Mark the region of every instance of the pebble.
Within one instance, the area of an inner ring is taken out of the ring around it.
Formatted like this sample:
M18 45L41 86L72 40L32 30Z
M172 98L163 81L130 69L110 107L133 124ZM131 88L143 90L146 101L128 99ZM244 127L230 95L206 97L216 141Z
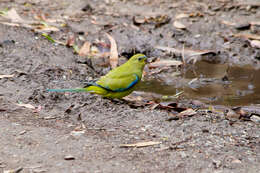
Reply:
M64 157L64 160L75 160L75 157L71 155L68 155Z
M236 25L235 24L235 28L238 30L245 30L249 29L251 25L249 24L251 23L240 23Z
M220 167L222 165L220 160L213 160L213 164L216 169Z
M250 118L250 120L256 123L260 123L260 117L255 115L252 115Z
M189 157L188 156L186 153L182 152L180 152L180 155L182 159Z

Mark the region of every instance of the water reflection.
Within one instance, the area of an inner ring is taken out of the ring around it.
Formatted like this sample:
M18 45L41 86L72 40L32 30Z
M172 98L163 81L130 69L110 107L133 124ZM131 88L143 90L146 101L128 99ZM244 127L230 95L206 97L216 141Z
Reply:
M180 91L184 91L183 97L187 98L200 100L206 103L227 105L230 106L240 105L259 104L260 102L260 77L257 75L260 75L260 70L256 70L249 66L237 67L239 66L230 66L226 64L211 64L204 62L198 62L193 69L191 69L186 72L182 76L176 77L168 77L167 81L163 79L157 80L156 79L144 81L139 88L139 90L143 91L156 93L162 96L167 95L173 95Z

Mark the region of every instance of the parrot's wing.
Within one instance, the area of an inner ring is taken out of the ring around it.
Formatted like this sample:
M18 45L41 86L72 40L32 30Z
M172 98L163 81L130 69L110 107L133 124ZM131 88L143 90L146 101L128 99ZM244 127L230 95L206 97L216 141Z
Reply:
M129 74L131 75L116 76L118 77L105 76L100 79L100 80L96 82L96 86L98 86L110 91L115 92L122 92L127 90L131 88L136 85L139 81L140 79L137 74Z

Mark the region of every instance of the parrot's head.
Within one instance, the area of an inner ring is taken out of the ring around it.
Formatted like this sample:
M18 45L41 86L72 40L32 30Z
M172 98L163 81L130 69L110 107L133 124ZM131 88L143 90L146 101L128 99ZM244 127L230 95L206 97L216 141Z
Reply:
M128 62L138 67L143 69L144 67L147 62L147 57L143 54L136 54L134 55L130 58Z

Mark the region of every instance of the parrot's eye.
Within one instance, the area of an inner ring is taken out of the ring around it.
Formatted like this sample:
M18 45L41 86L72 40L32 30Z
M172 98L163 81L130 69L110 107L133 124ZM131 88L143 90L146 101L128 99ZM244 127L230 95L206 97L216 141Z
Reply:
M140 61L145 58L147 57L143 56L141 57L140 58L139 56L138 61Z

